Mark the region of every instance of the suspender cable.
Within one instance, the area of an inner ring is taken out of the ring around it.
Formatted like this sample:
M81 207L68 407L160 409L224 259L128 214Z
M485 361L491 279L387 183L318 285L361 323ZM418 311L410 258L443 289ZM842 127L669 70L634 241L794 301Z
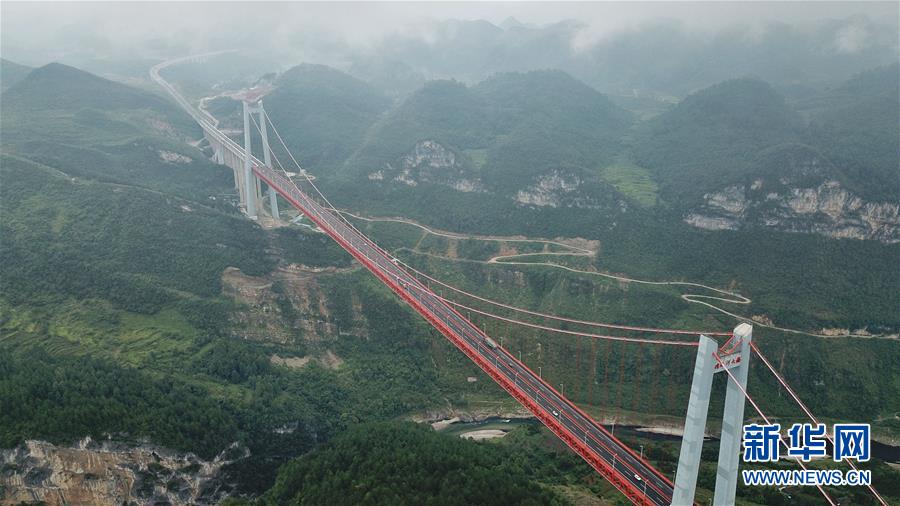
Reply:
M610 400L609 375L609 367L612 342L608 340L605 345L605 356L604 371L603 386L602 390L604 393L604 405L609 406L610 404Z
M650 352L653 356L651 373L652 379L652 383L650 387L650 395L648 399L648 405L652 407L658 406L657 405L659 394L660 359L662 353L662 349L651 348Z
M533 311L506 304L479 296L455 287L423 273L419 273L424 277L429 280L460 294L488 304L529 315L553 320L583 325L631 331L688 335L730 336L732 332L710 332L694 330L668 329L623 325L589 321L563 317ZM400 262L405 266L413 270L413 268L404 262Z
M584 325L632 331L676 334L697 335L701 334L720 336L731 335L727 332L708 332L688 330L665 329L620 325L586 321L550 315L508 305L469 293L445 283L417 270L405 262L397 260L406 269L428 280L436 283L449 289L487 303L511 310L525 313L534 316ZM309 175L301 166L288 147L266 111L263 108L263 115L268 122L280 143L287 153L294 164L310 185L329 208L356 233L361 237L366 238L327 198L315 184ZM380 249L387 254L383 249L371 242L372 247ZM289 176L288 178L298 191L300 190Z
M613 341L667 345L693 347L699 346L696 341L676 341L657 339L651 339L621 336L615 336L595 334L554 328L543 325L535 324L497 315L464 305L449 299L444 298L432 293L436 297L445 302L458 308L477 314L509 323L545 331L570 335L581 336ZM422 290L422 288L414 285L409 285L412 289Z
M750 341L751 348L789 394L814 424L818 425L819 421L802 401L794 390L761 352L754 342ZM877 491L871 483L866 486L883 506L887 506L887 502ZM834 449L834 440L826 430L825 437L832 445ZM858 470L856 464L851 460L846 460L852 469Z
M596 404L594 396L594 385L596 381L597 372L596 367L596 348L597 340L591 340L591 350L590 373L588 387L588 402L592 404Z
M580 391L580 382L578 381L581 377L581 335L576 336L576 357L575 376L576 380L573 384L573 394L572 398L574 399L578 398Z
M634 393L632 401L632 411L636 411L640 403L641 387L640 383L642 378L641 369L644 350L643 349L643 342L638 345L637 361L635 368L635 373L636 377L634 383Z
M621 409L624 407L622 397L622 393L624 381L625 354L620 351L619 356L619 374L617 387L616 392L616 407Z
M718 353L714 352L713 355L716 361L728 375L730 380L734 382L741 392L767 424L771 425L771 423L766 415L762 411L754 400L750 397L745 388L737 379L721 359ZM818 484L816 486L831 506L837 506L836 504L822 486ZM808 470L800 458L794 458L803 470ZM789 448L787 444L783 439L779 437L779 441L785 448Z

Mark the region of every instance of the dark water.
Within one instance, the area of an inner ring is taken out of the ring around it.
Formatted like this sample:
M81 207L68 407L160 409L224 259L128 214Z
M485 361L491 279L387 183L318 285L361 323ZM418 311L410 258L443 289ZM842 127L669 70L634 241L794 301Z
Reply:
M882 443L876 441L872 441L871 446L872 455L877 458L886 462L895 463L900 464L900 446L894 446Z

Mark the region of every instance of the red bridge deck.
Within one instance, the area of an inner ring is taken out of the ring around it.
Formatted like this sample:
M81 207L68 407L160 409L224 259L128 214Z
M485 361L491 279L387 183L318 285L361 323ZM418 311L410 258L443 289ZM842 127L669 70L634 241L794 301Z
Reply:
M411 306L502 387L636 505L669 505L672 499L673 485L669 479L636 454L511 354L488 338L486 334L396 263L392 257L333 213L301 191L286 177L265 166L257 165L252 170L257 176L271 186L303 214L309 218Z

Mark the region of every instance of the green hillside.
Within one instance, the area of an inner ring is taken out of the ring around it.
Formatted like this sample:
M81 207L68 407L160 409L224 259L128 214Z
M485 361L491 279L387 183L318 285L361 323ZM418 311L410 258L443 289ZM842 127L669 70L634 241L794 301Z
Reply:
M2 119L4 133L3 146L41 139L68 143L95 144L116 139L120 140L129 139L141 133L152 132L158 135L181 139L185 132L199 132L186 114L161 96L111 81L63 64L51 63L29 73L27 77L3 92L4 113Z
M238 267L249 273L262 274L273 266L260 247L260 231L244 220L214 210L199 203L126 186L75 180L63 171L4 154L2 159L3 199L4 261L1 265L5 296L20 304L50 294L82 298L104 298L123 308L138 312L155 313L163 306L178 299L175 291L210 297L219 293L221 272L228 266Z
M649 121L644 127L635 149L637 162L655 172L660 180L664 197L671 202L689 201L698 197L704 192L724 186L745 175L751 162L760 150L796 139L799 133L800 119L770 85L761 81L749 79L738 79L721 83L688 96L673 109Z
M351 155L363 141L366 130L390 104L389 100L369 85L337 70L321 65L304 64L293 68L281 75L275 83L277 87L265 100L267 111L293 153L306 165L328 173L340 167ZM273 139L272 143L277 146L277 140Z
M351 174L357 175L381 169L388 164L397 165L400 158L411 152L418 141L434 141L455 153L462 174L481 179L488 189L506 195L534 181L537 176L557 170L588 179L609 162L622 147L622 138L631 124L630 115L610 102L606 97L560 71L535 71L526 73L499 74L472 87L453 81L436 81L428 83L405 100L371 128L365 144L348 163Z
M52 167L61 168L71 176L167 191L181 196L202 199L212 206L220 203L207 198L231 191L231 183L196 150L185 145L186 140L199 137L199 130L187 114L160 96L107 80L72 67L59 64L50 64L33 71L23 80L0 95L4 105L0 126L3 151Z
M859 74L836 88L816 98L813 103L817 106L811 113L811 125L805 138L823 152L841 169L842 181L847 187L871 198L882 200L895 199L900 191L900 138L897 134L900 123L900 66L894 64Z
M29 112L49 110L63 111L97 107L109 110L154 108L166 111L173 110L173 105L161 97L121 84L117 83L60 63L50 63L29 73L27 77L8 90L4 96L9 102L7 106L14 112L25 111Z
M683 100L678 106L643 125L634 150L637 162L657 174L664 197L671 203L680 207L693 202L704 193L763 176L803 177L818 184L827 178L836 179L849 189L866 198L883 201L895 199L898 189L900 138L897 134L900 121L900 89L898 67L894 65L865 72L830 90L790 104L765 82L748 79L728 81L699 91ZM785 161L771 154L791 150L795 159L802 150L807 150L806 161L799 161L794 165L819 164L814 170L792 170L778 163Z
M262 505L302 504L390 504L395 505L452 504L466 505L485 504L512 504L531 505L568 503L550 491L535 484L521 456L502 446L479 444L435 433L431 428L420 424L367 424L356 427L337 437L326 446L282 467L274 487L258 502Z
M0 92L4 91L8 88L14 85L25 78L32 70L32 68L1 58L0 59Z
M66 445L86 436L138 442L148 437L154 444L211 458L236 441L252 455L227 468L228 482L245 492L260 492L271 486L279 466L361 420L390 418L427 406L439 384L457 383L474 372L470 364L449 364L446 378L425 365L430 349L449 351L450 344L432 342L424 323L416 319L378 283L359 271L324 273L317 279L325 308L336 316L314 315L331 325L359 328L349 315L356 311L372 325L359 335L336 334L327 341L304 341L301 329L292 330L297 339L284 343L234 338L248 330L235 316L248 309L223 294L223 271L230 266L249 276L267 276L283 262L348 267L348 257L318 235L295 227L268 232L237 214L232 205L212 197L231 188L231 171L208 163L200 151L178 143L193 132L178 129L180 112L156 97L67 68L53 66L48 69L73 80L72 89L42 77L31 89L12 88L17 96L32 103L34 115L20 104L17 115L3 116L4 143L0 167L0 371L0 446L12 447L32 437ZM299 370L273 364L272 356L298 358L327 352L340 356L341 368L311 364ZM82 112L127 117L128 131L107 124L93 125L86 134L79 123ZM81 102L54 109L55 98L40 96L41 91L65 95ZM284 297L276 299L276 314L297 312ZM158 155L162 147L191 160L171 162ZM147 118L171 118L170 128L160 132ZM101 89L96 97L82 97L94 84Z

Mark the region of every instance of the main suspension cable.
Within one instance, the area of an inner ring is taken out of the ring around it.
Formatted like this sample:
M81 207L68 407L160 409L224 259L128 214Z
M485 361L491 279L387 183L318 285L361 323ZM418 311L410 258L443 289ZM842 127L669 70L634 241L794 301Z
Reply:
M588 321L547 314L534 311L505 304L501 302L476 295L448 284L426 274L419 272L404 262L399 261L405 266L429 280L458 293L485 303L506 309L542 318L589 326L599 327L631 331L688 335L727 336L732 336L731 332L710 332L695 330L685 330L657 328L634 326Z
M693 347L699 346L697 341L675 341L656 339L651 339L622 336L612 336L580 332L554 328L497 315L461 304L457 302L443 297L429 290L428 294L446 303L473 313L508 323L541 330L545 331L570 335L581 336L604 340L625 342L654 344ZM427 289L411 284L409 286L421 291L425 292Z
M403 266L428 280L436 283L453 291L480 301L506 309L544 318L583 325L646 332L696 335L700 334L724 336L732 334L723 332L708 332L640 327L593 322L550 315L508 305L464 291L419 271L406 263L398 260ZM486 317L513 324L546 331L586 337L599 340L682 346L698 346L697 342L673 341L635 338L584 333L554 328L522 321L497 315L461 304L438 295L432 291L432 295L449 304ZM365 237L341 212L336 209L319 189L291 153L266 112L263 110L265 116L283 147L300 172L326 204L335 213L359 235ZM820 423L792 388L762 353L754 342L750 346L757 355L813 423ZM760 408L721 360L717 353L713 353L715 358L749 401L756 411L768 424L769 420ZM297 190L302 191L291 178L275 153L271 152L273 158ZM887 506L886 502L872 485L868 484L869 489L882 505ZM816 485L829 504L835 506L835 503L821 485ZM807 469L801 459L796 459L801 468ZM851 461L847 461L851 468L858 470L857 466ZM833 439L826 432L826 438L834 445ZM251 117L258 131L260 128L255 119ZM420 286L408 285L421 290ZM787 447L782 439L781 444Z
M509 305L473 294L448 284L420 271L402 260L396 259L398 264L400 264L409 271L458 293L498 307L542 318L589 326L629 331L689 335L730 336L730 332L707 332L691 330L665 329L594 322L551 315ZM352 230L362 238L367 238L364 234L330 202L295 158L269 116L266 111L262 109L264 117L268 122L280 143L298 170L330 209L336 213L339 219L349 226ZM370 244L392 258L393 256L369 240ZM301 191L289 176L288 178L297 190Z
M725 336L732 334L725 332L710 332L642 327L593 322L551 315L512 306L475 295L443 282L420 271L406 263L398 260L404 267L428 280L461 294L498 307L539 317L570 323L631 331L677 334ZM587 337L600 340L696 347L699 343L691 341L674 341L593 334L554 328L522 321L494 314L464 305L431 292L433 296L453 306L504 322L551 332ZM296 160L265 110L263 114L283 147L296 167L326 205L332 211L359 236L365 237L327 198ZM759 350L755 343L751 343L752 348L775 377L812 421L818 424L817 420L796 393ZM713 353L715 359L766 423L770 423L768 418L761 409L722 361L718 354ZM296 190L302 191L293 180L274 152L270 151L272 157ZM816 486L831 506L837 505L820 484ZM883 506L888 504L870 483L868 487ZM807 470L801 459L795 459L802 469ZM261 130L255 119L251 117L257 130ZM385 250L368 241L371 245L388 254ZM410 286L423 291L423 288L411 283ZM854 469L858 469L851 461L847 462ZM781 444L787 448L787 444L780 439ZM829 441L833 444L831 437L825 434Z

